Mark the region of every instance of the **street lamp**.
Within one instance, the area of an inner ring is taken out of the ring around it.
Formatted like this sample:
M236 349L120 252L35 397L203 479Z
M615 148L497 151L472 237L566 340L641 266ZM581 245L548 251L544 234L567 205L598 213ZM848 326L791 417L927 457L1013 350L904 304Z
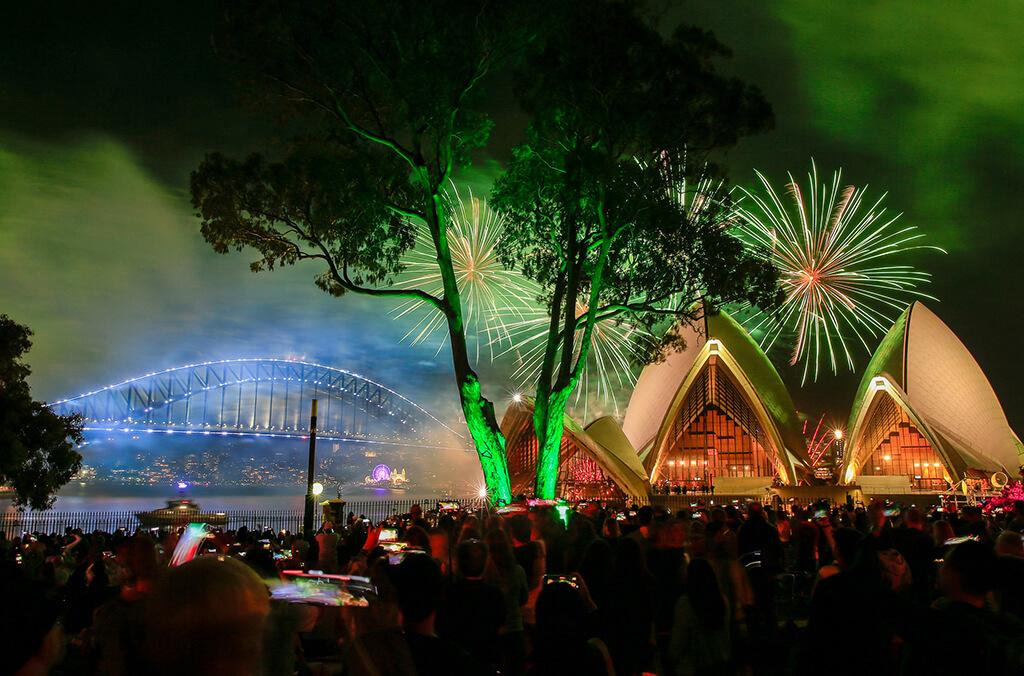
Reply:
M317 497L323 493L324 487L320 482L314 482L312 486L312 494Z

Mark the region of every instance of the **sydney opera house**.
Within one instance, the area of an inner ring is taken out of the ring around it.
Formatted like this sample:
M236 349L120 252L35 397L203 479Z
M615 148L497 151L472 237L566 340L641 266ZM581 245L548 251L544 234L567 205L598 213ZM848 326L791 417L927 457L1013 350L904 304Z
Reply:
M774 488L823 485L809 459L803 421L780 375L760 347L740 324L723 311L682 328L685 346L642 370L620 426L614 418L603 417L584 425L565 417L557 491L567 498L621 497L673 492L731 495L765 495ZM835 483L867 495L919 492L939 493L966 485L977 490L989 489L1016 475L1024 449L1009 425L993 389L969 351L937 316L918 301L903 313L882 341L868 365L854 399ZM524 400L509 407L501 424L506 437L513 493L529 493L536 469L537 445L533 430L531 401Z

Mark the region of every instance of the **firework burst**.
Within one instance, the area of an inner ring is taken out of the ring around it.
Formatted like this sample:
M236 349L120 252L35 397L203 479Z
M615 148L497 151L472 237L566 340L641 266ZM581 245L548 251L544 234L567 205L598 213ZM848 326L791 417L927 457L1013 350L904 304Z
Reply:
M617 395L625 388L636 384L636 364L641 362L648 343L655 339L643 327L625 320L618 322L608 320L598 324L592 333L590 350L572 401L584 419L587 417L591 397L595 397L599 403L612 406L615 416L619 414ZM511 379L527 392L535 385L540 374L550 321L546 309L539 308L531 314L506 323L513 344L501 354L513 354L517 365ZM580 340L584 331L580 330L576 334L574 358L578 358ZM576 303L576 318L587 313L587 305Z
M865 189L842 185L840 170L833 175L831 185L819 183L816 166L812 163L807 194L790 174L786 188L789 199L784 201L761 172L757 172L763 192L741 190L743 199L736 204L737 217L733 230L754 251L773 263L779 271L784 301L771 312L750 308L745 323L767 352L783 338L794 340L789 363L803 363L803 380L817 379L822 364L828 364L836 374L842 361L853 371L857 343L870 353L869 339L884 334L912 298L934 298L918 288L931 280L929 274L897 261L907 252L917 249L943 250L919 242L924 235L913 226L898 225L899 214L889 217L882 205L885 194L869 205L864 201Z
M515 269L506 269L497 258L497 247L503 224L503 216L489 207L486 201L473 195L470 189L464 198L453 183L445 196L450 217L448 240L462 304L465 329L475 360L479 361L482 350L490 360L502 349L512 346L507 322L515 322L536 311L538 286ZM431 236L424 223L418 223L414 247L406 254L403 272L396 281L396 285L422 289L434 295L443 294L443 284ZM415 344L438 341L438 354L448 341L447 325L443 315L418 299L400 304L392 313L395 319L409 321L411 325L403 339Z

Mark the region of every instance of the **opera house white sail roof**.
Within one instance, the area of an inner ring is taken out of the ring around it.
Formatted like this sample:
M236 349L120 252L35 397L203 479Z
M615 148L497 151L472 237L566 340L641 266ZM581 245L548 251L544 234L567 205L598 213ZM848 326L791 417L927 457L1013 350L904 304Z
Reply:
M641 454L649 474L656 477L671 425L701 370L713 356L722 362L734 379L767 435L767 439L778 453L778 473L783 482L792 484L797 482L797 469L807 470L806 444L792 399L774 366L749 333L725 312L706 314L702 321L681 328L686 346L671 353L661 362L648 365L641 374L629 402L622 428L629 441Z
M881 437L873 420L877 410L890 399L901 409L907 425L913 425L927 441L941 461L947 475L954 483L972 474L1002 471L1013 477L1023 460L1024 447L1010 427L996 394L982 370L969 351L946 324L922 302L914 302L898 319L882 341L868 365L855 397L848 424L848 450L839 476L846 483L853 483L866 469L865 464L876 448Z

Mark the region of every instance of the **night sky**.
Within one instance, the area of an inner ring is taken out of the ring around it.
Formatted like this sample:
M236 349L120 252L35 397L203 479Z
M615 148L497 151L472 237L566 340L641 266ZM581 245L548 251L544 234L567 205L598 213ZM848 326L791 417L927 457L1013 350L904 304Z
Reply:
M217 256L202 239L188 202L187 175L211 149L239 155L265 146L270 121L245 106L209 45L214 2L40 2L6 7L0 39L0 310L34 329L33 383L37 397L53 400L140 373L192 361L237 356L301 356L371 376L444 413L455 409L446 353L399 344L405 326L387 318L379 303L357 298L331 299L312 286L313 266L253 275L244 255ZM822 3L814 0L686 2L668 12L714 31L735 53L723 68L759 85L775 107L776 130L745 141L725 158L733 182L751 185L756 167L780 184L789 170L802 180L813 156L823 174L841 166L847 181L889 194L886 203L950 254L923 253L912 262L935 275L932 307L957 333L985 369L1016 430L1024 430L1024 368L1017 353L1023 327L1021 193L1024 182L1024 4L984 1ZM522 131L523 120L509 97L492 101L497 124L494 141L464 179L483 192ZM800 391L798 373L784 370L799 408L845 420L858 375L828 376ZM504 399L500 367L489 367L494 398Z

